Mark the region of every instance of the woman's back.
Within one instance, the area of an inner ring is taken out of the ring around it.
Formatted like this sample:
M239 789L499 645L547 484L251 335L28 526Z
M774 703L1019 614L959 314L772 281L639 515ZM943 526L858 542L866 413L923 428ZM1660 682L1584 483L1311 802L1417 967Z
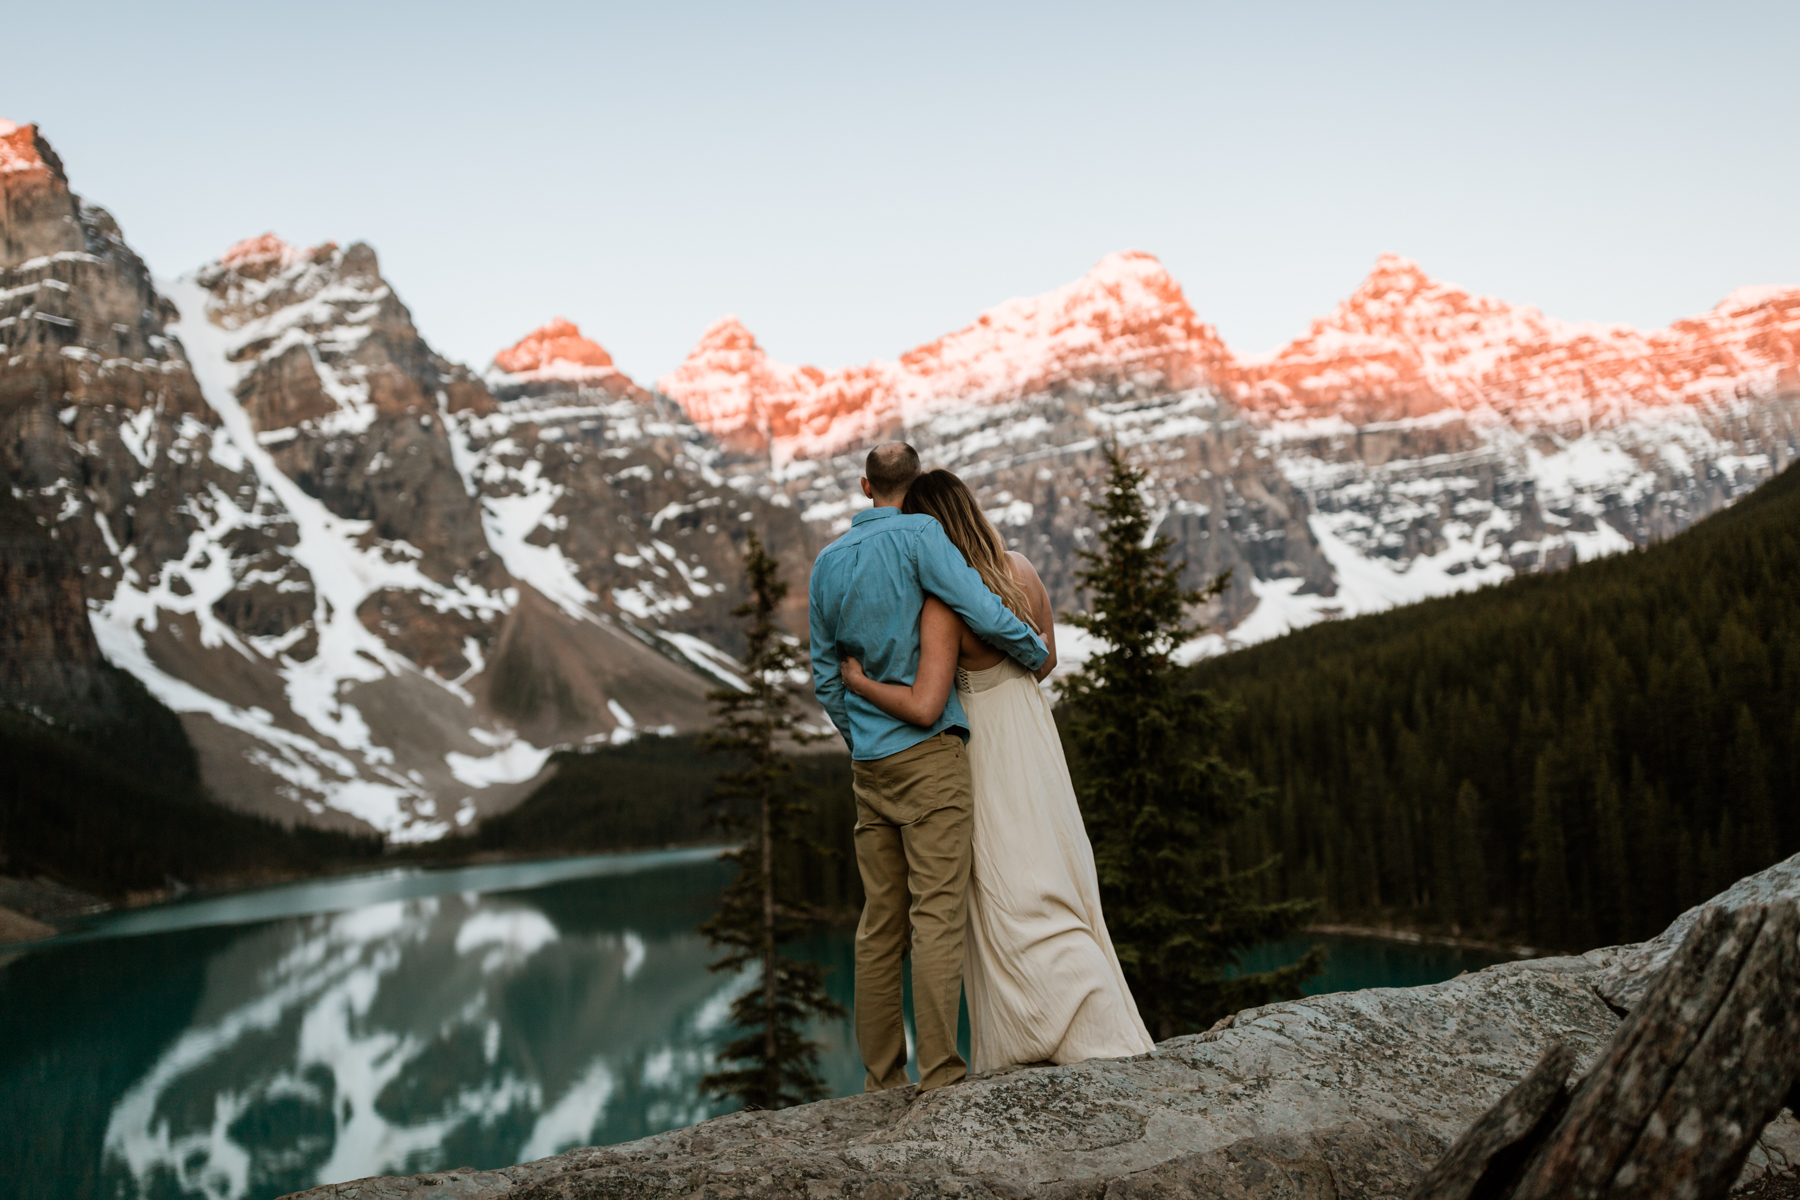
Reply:
M1003 561L1030 603L1031 611L1020 615L1031 623L1045 643L1051 655L1044 668L1045 673L1055 665L1055 647L1051 608L1047 591L1029 560L1017 552L1008 552ZM964 625L960 633L957 668L968 671L985 670L1000 664L1007 656L979 638ZM926 609L938 606L932 617L955 619L960 622L942 601L928 596L926 600Z

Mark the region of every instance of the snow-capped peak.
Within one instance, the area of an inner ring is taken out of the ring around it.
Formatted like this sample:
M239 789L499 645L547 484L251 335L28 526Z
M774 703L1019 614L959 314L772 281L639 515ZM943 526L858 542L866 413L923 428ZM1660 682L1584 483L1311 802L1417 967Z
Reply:
M47 166L37 148L37 127L32 124L19 125L8 120L0 119L0 174L33 171L48 171Z
M1342 416L1358 423L1422 415L1448 408L1605 418L1635 406L1694 402L1732 393L1739 386L1772 387L1792 353L1784 348L1800 330L1800 288L1746 288L1733 293L1710 312L1646 334L1623 324L1561 321L1532 306L1514 304L1433 279L1411 260L1387 253L1349 298L1268 360L1239 367L1237 399L1269 414Z
M238 269L250 266L267 264L277 270L284 269L298 260L304 252L270 232L239 241L225 250L218 261L221 266Z
M529 333L511 346L498 352L484 376L487 385L503 399L561 394L573 389L579 391L598 390L616 399L647 400L647 393L615 366L610 355L601 345L582 335L576 324L558 316Z
M780 459L828 453L892 425L914 422L952 405L983 404L1019 395L1101 383L1146 383L1178 390L1216 381L1226 353L1215 332L1196 318L1177 284L1153 255L1131 251L1108 255L1077 280L1046 293L1009 300L982 313L969 326L892 359L828 371L773 362L736 318L728 315L710 326L682 366L659 381L659 388L679 402L694 422L738 449L770 452Z
M899 364L907 378L903 387L908 419L952 401L991 400L1002 395L1048 390L1063 384L1102 380L1121 382L1151 379L1175 391L1206 382L1225 352L1214 331L1196 318L1179 286L1155 256L1137 250L1107 255L1079 279L1041 295L1012 299L982 313L972 325L901 356Z
M714 322L703 333L690 357L695 357L709 352L732 351L763 353L753 334L743 326L736 314L727 314Z
M577 325L558 316L534 330L513 345L495 354L493 361L495 367L509 375L524 379L561 378L573 379L595 374L610 376L617 373L610 355L597 343L583 336Z
M1787 305L1800 303L1800 287L1789 285L1752 285L1738 288L1729 293L1710 311L1714 314L1732 314L1769 305Z

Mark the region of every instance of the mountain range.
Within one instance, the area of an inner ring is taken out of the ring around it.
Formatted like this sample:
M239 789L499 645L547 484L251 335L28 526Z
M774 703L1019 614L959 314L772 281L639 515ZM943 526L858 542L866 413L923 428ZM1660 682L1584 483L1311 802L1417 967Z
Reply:
M66 552L50 591L85 602L95 647L181 716L212 794L230 806L278 819L427 841L514 805L541 775L551 748L702 726L710 688L733 685L744 532L758 530L794 580L787 624L802 629L806 569L859 505L860 455L872 439L901 434L970 482L1008 538L1037 562L1058 606L1070 609L1106 440L1145 464L1160 529L1173 537L1194 581L1235 571L1193 654L1652 542L1743 496L1800 452L1800 288L1746 289L1664 331L1568 322L1431 279L1416 263L1388 255L1339 307L1271 357L1235 355L1150 254L1116 253L1064 288L995 306L965 328L888 360L830 370L775 361L734 316L707 328L689 358L650 387L628 378L600 345L560 317L504 347L480 373L432 351L368 245L295 247L270 234L241 241L177 279L154 280L108 213L72 192L64 165L34 126L0 122L0 467L12 495ZM89 722L106 697L82 693L54 660L73 640L65 613L55 631L9 639L8 702L55 722Z

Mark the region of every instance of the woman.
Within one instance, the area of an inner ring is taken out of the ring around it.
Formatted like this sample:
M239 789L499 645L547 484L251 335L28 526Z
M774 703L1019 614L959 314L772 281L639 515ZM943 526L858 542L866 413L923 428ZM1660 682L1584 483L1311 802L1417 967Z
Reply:
M1048 592L1027 558L1008 550L959 477L942 469L925 472L911 485L902 511L932 515L992 591L1043 638L1050 655L1035 678L1018 663L975 637L947 604L928 596L921 616L919 669L911 686L871 681L852 657L842 663L847 688L898 719L929 726L940 716L952 685L958 689L972 730L968 748L973 784L973 852L964 974L972 1033L972 1070L985 1071L1013 1063L1048 1061L1060 1064L1147 1052L1154 1047L1125 981L1102 917L1095 865L1049 705L1037 684L1057 663Z

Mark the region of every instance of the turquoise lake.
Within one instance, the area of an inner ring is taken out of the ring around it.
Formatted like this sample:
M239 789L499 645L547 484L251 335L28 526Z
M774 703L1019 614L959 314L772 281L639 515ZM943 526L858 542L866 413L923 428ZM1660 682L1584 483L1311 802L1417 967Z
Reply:
M497 1167L583 1145L622 1142L721 1113L695 1087L728 1037L727 1007L748 980L708 971L715 954L695 931L732 869L704 849L345 877L103 916L81 932L0 959L0 1194L47 1200L144 1197L264 1200L315 1184L460 1166ZM1315 941L1328 945L1331 964L1308 992L1432 983L1496 960L1457 949L1322 935L1260 950L1250 969L1290 960ZM824 1073L837 1094L860 1091L863 1075L847 1020L819 1027ZM819 933L801 952L829 967L830 989L848 1006L853 976L849 930Z

